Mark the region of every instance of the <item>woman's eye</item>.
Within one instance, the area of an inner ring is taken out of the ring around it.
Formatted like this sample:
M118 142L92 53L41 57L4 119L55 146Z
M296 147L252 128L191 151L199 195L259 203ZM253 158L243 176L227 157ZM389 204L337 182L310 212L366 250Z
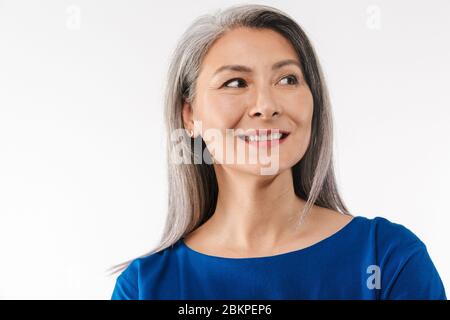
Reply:
M240 83L245 85L245 80L244 80L241 78L235 78L230 80L229 80L222 85L223 87L230 88L237 88L241 87L239 85ZM298 84L298 80L296 76L292 74L287 76L286 76L279 81L286 79L290 80L291 81L286 84L290 85L294 85ZM230 84L234 84L232 85L230 87Z
M238 84L239 82L243 83L241 82L245 83L245 81L243 79L239 78L234 78L236 79L232 79L228 81L223 84L224 87L233 88L237 88L236 85L232 86L227 85L229 84L235 83Z
M289 75L285 77L280 80L280 81L285 79L289 79L292 80L291 83L288 84L294 85L298 84L298 80L296 76L294 75Z

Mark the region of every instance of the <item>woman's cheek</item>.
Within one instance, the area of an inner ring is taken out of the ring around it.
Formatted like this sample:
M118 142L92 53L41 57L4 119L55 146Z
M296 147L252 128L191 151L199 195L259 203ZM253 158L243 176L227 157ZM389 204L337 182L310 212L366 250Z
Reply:
M227 112L232 112L241 109L242 104L243 106L243 101L242 97L240 97L234 94L222 94L218 96L217 96L215 100L215 104L218 111Z
M213 121L217 127L224 131L226 128L230 129L234 128L234 125L239 122L245 113L245 109L241 99L235 97L229 96L221 96L211 100L210 104L211 108L210 117Z

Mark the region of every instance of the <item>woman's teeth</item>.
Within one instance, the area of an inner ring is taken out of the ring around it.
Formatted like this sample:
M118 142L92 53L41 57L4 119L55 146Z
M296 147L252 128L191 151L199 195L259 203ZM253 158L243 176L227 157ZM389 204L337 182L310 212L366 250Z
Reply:
M245 140L246 139L249 141L262 141L273 140L277 140L281 138L283 134L279 133L273 133L269 135L263 135L257 136L259 135L249 136L245 136Z

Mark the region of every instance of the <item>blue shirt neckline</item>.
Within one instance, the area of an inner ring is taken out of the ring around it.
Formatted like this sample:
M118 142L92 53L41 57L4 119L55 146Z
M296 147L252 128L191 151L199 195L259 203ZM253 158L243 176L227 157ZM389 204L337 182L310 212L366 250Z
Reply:
M410 229L381 217L369 218L352 215L353 219L333 234L305 248L270 256L247 258L230 258L207 255L189 248L179 239L174 245L145 257L136 258L122 273L117 279L112 299L158 300L162 299L203 300L208 299L259 300L263 299L304 300L315 299L349 300L435 299L446 300L445 290L441 279L427 251L425 244ZM374 279L373 266L379 266L378 276Z
M189 253L208 259L227 261L257 261L289 257L293 255L305 253L318 248L326 244L331 241L336 239L342 236L351 229L354 224L359 220L365 218L361 216L353 216L353 218L345 225L340 229L331 235L307 247L283 253L273 255L269 256L236 258L228 257L224 257L211 255L200 252L191 248L184 242L184 238L180 238L180 244L183 249Z

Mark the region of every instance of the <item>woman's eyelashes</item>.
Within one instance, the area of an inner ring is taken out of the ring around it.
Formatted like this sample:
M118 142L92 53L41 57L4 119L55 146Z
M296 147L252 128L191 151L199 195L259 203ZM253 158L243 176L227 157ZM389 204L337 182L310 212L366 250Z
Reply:
M246 81L241 78L234 78L232 79L231 79L225 82L222 86L222 87L229 88L236 88L236 86L228 86L228 84L233 83L239 83L237 82L246 83L244 82Z
M229 84L236 83L246 83L244 79L240 78L234 78L225 82L221 87L228 88L239 88L239 86L229 86ZM287 84L293 85L297 85L299 83L298 80L297 76L293 74L291 74L282 78L280 81L284 79L288 79L292 81L291 82Z
M293 82L289 84L294 85L298 84L298 80L296 76L294 75L289 75L287 76L282 78L280 81L284 79L291 79Z

